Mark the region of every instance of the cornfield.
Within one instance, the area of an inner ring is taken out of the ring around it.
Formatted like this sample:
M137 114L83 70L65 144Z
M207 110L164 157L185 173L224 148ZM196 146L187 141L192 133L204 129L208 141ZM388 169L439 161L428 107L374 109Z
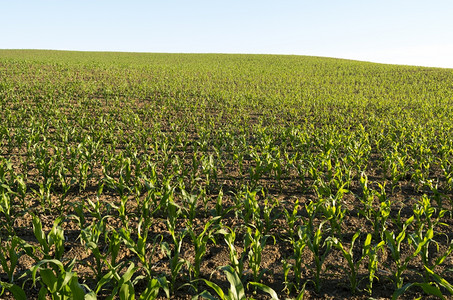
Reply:
M315 57L259 55L105 53L16 50L0 50L0 298L5 299L197 299L307 299L318 298L345 299L437 297L443 299L453 296L453 70L391 65Z

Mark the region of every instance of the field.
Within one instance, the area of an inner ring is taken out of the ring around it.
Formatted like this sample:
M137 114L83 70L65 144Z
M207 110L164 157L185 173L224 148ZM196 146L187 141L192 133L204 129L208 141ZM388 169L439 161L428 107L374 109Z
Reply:
M389 65L326 58L295 56L190 54L95 53L19 50L0 50L0 299L151 299L158 298L189 299L197 295L208 299L285 298L309 299L428 298L450 298L453 291L453 70Z

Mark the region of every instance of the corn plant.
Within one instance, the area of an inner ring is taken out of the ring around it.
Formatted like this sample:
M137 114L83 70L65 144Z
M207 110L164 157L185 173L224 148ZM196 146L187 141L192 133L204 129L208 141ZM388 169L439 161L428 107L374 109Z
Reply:
M252 272L253 282L259 282L266 271L270 271L266 269L261 269L262 252L266 245L267 241L270 237L274 238L274 244L275 242L275 237L267 235L262 235L259 229L255 229L255 234L249 226L247 232L245 236L245 245L248 245L248 249L243 249L244 251L248 250L247 257L248 255L248 265Z
M180 275L180 273L183 267L187 262L181 257L181 252L183 240L187 232L183 231L178 234L173 234L172 237L174 246L173 250L167 242L162 242L161 247L163 252L169 260L170 282L170 290L172 294L174 293L177 288L176 283L177 279Z
M408 290L412 287L418 287L422 288L425 293L429 295L433 295L441 299L445 299L445 298L440 288L442 287L448 291L450 295L453 295L453 285L446 280L442 277L435 273L426 266L425 267L426 271L432 278L433 276L434 281L428 282L427 281L423 282L416 282L408 283L403 286L395 291L392 296L392 299L396 299L402 295Z
M7 229L7 230L11 235L14 231L13 226L14 217L13 219L12 204L12 198L13 194L11 190L9 192L7 191L1 191L0 198L0 214L3 215L6 221L5 223L1 222L3 226Z
M228 247L229 251L229 255L231 266L241 279L241 281L244 277L244 266L245 260L247 256L247 252L244 250L240 255L235 246L236 234L233 228L226 228L224 235L224 239ZM250 242L247 238L244 241L244 249L248 248Z
M302 226L298 226L298 233L297 238L291 238L291 243L293 251L292 259L295 261L291 264L286 259L283 261L284 277L285 288L289 293L293 290L303 294L304 288L307 281L303 282L303 269L306 263L303 258L303 252L306 246L305 233L305 228ZM289 278L289 273L292 269L293 279Z
M239 276L236 272L232 266L226 266L221 268L224 272L230 285L229 289L226 293L216 284L212 282L205 279L201 279L207 286L214 290L218 297L222 300L243 300L247 299L244 286ZM256 282L249 282L249 285L251 285L262 290L263 292L268 293L272 300L278 299L277 293L269 287L263 284ZM211 300L216 299L209 291L206 290L201 293L198 296Z
M28 207L27 203L25 201L26 196L27 192L27 188L26 179L24 175L22 174L18 174L15 178L17 193L18 196L20 200L23 211L24 209L25 211Z
M300 199L296 199L294 205L293 209L290 213L285 207L283 212L286 220L287 225L288 223L288 227L289 241L293 241L297 233L296 231L297 225L297 223L300 218L300 216L298 216L298 211L300 207L299 200ZM309 204L311 208L312 207L314 203L310 202ZM312 210L309 211L312 212Z
M367 234L366 240L365 241L363 250L368 257L368 262L367 266L368 272L368 279L367 290L370 296L373 290L373 284L375 279L379 279L376 274L378 270L379 263L379 259L378 255L379 251L383 251L385 244L385 240L381 240L378 244L371 244L372 238L371 234Z
M85 291L78 281L78 277L76 273L72 271L74 266L75 260L71 261L67 266L63 265L58 259L49 259L40 261L30 269L34 286L39 279L41 286L38 297L44 299L49 293L53 299L83 299L86 295ZM90 294L88 298L95 299L95 295ZM39 271L39 277L36 276Z
M181 213L181 208L170 199L169 203L166 204L168 211L167 222L166 220L167 229L171 236L174 247L173 250L167 242L163 242L161 245L161 249L166 256L169 260L170 276L170 289L173 294L176 289L176 281L183 267L186 262L181 256L181 252L183 240L187 233L187 231L177 231L176 226L176 222L178 217Z
M373 228L374 236L376 240L384 240L384 232L387 228L388 224L388 218L389 218L392 206L392 200L388 199L385 191L385 184L383 185L379 184L380 192L374 190L374 193L377 197L379 201L379 205L378 209L372 209L371 211L372 215L370 221L372 222Z
M187 232L191 239L195 251L194 262L192 266L193 276L194 278L198 278L200 275L200 270L202 261L207 249L207 245L210 239L215 245L216 243L214 236L220 230L216 227L219 225L215 225L220 218L220 216L213 218L206 223L201 233L197 234L194 229L190 225L187 229Z
M374 210L373 205L374 199L374 195L372 191L368 186L368 184L369 184L367 175L364 173L362 173L360 179L360 187L361 185L363 195L360 198L363 208L360 209L360 213L364 215L368 220L372 219L373 212Z
M38 184L39 188L39 189L30 188L36 197L40 200L41 208L45 211L50 211L52 206L51 195L53 180L52 178L48 178L45 182L41 182Z
M33 225L33 230L34 234L40 245L39 249L42 253L46 259L56 258L56 260L60 260L64 253L64 241L65 243L64 231L60 224L62 222L62 218L57 218L54 222L54 224L50 232L46 235L43 230L41 221L38 216L34 216L32 221ZM51 249L52 246L54 246L54 252L52 256Z
M132 280L133 275L138 269L132 261L127 269L123 274L122 270L126 267L125 263L119 265L115 267L110 269L98 282L95 291L91 291L92 294L97 295L103 286L107 283L113 284L113 289L107 299L113 299L118 293L120 299L129 300L135 299L135 290L134 286L141 278L136 278Z
M163 276L157 278L153 278L149 280L146 288L144 292L140 295L139 299L147 300L149 299L150 300L158 298L159 292L161 289L164 291L167 298L170 298L170 292L168 287L168 283L165 277Z
M323 199L319 202L321 202L321 211L325 217L329 222L332 232L341 238L342 234L342 230L341 225L343 220L346 215L346 209L343 209L341 205L340 199L335 198L331 197L328 199Z
M332 240L328 238L323 238L323 234L322 229L324 222L322 222L314 231L310 230L311 225L303 228L304 235L304 239L306 243L306 247L313 253L314 259L314 268L313 281L315 288L316 292L320 292L322 286L321 277L322 272L324 263L327 256L330 252L332 245Z
M247 189L244 194L239 194L242 198L242 202L240 207L244 208L240 211L243 219L246 224L252 223L255 224L259 221L261 213L261 211L258 203L257 194L259 190L255 189L256 190L249 190Z
M402 231L396 236L393 232L385 231L386 244L389 250L394 263L395 263L395 267L392 271L392 279L397 290L403 287L404 280L403 273L406 271L411 260L417 256L431 240L433 234L432 231L427 233L422 240L409 239L408 242L413 242L416 249L403 259L401 252L401 245L406 239L407 231L407 227L413 222L414 218L413 216L404 222Z
M371 246L372 235L368 234L363 246L361 256L357 258L354 257L354 246L355 242L360 235L359 231L353 235L349 249L346 248L340 240L334 237L331 239L334 247L340 251L343 257L347 261L348 268L344 268L345 272L349 279L351 293L354 294L359 290L358 287L360 282L359 273L359 269L361 266L362 262L367 256L374 260L370 256L375 254L370 252L372 251ZM373 260L369 265L370 277L370 284L372 285L377 266Z
M103 275L103 268L105 264L105 256L103 253L100 243L100 239L102 234L106 232L106 218L109 216L105 216L87 226L86 226L81 229L80 237L81 241L85 248L91 252L94 257L95 264L93 267L90 263L89 267L93 269L95 276L98 281Z
M66 171L62 165L60 163L60 167L57 172L58 177L62 190L60 197L60 205L58 209L59 209L60 213L64 210L66 202L65 201L66 198L68 193L72 186L76 183L75 179L69 176L67 176Z
M281 212L275 212L275 208L279 206L278 200L274 200L276 201L270 205L269 200L268 198L264 200L263 210L262 208L263 221L262 222L260 218L257 225L258 229L265 235L267 235L272 229L276 227L275 221L279 218L281 217Z
M0 246L0 263L4 272L6 273L8 282L6 283L13 284L15 281L15 277L16 269L18 265L20 257L27 255L35 258L34 252L35 250L32 246L17 236L13 236L12 238L3 245Z
M183 189L181 189L182 197L183 195L184 210L186 213L189 225L190 226L192 226L192 224L195 218L197 209L198 197L197 195L190 195Z

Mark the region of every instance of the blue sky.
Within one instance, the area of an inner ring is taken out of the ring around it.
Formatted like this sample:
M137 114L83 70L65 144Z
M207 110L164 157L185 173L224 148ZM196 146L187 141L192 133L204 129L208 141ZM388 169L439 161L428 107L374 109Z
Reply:
M155 0L145 1L131 0L125 1L107 0L0 0L0 49L48 49L73 50L151 52L222 53L256 53L309 55L345 58L388 63L446 67L453 68L453 1L449 0L391 0L305 0L276 0L272 1L238 0Z

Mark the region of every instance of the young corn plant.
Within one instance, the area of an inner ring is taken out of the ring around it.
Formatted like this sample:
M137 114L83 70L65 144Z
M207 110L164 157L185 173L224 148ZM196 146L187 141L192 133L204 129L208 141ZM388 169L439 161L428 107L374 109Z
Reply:
M39 185L39 189L30 188L35 196L39 199L41 206L41 208L45 211L51 211L53 203L51 200L52 188L53 180L52 178L48 178L45 182L39 182L38 187Z
M244 253L247 249L248 251L247 255L248 257L248 263L249 267L252 271L253 282L259 282L264 274L269 270L265 269L261 269L262 252L266 245L267 241L271 236L268 235L262 235L259 229L255 229L255 234L249 226L247 232L245 236L246 241L245 244L250 246L246 249L244 249ZM275 237L271 237L274 238L274 244L275 242Z
M217 185L217 175L218 173L216 163L213 154L209 154L211 155L203 155L201 158L201 162L202 172L205 176L206 187L211 185L211 179L215 185L216 183Z
M105 254L102 256L104 256L104 260L109 267L111 268L115 268L119 263L120 262L117 262L118 255L121 247L122 239L120 233L118 233L115 229L111 228L105 232L104 235L104 240L107 247L103 248L107 250ZM108 261L108 257L110 257L110 261Z
M78 165L79 177L78 175L79 192L81 192L85 190L89 179L89 170L90 166L88 162L84 161L80 161Z
M325 199L321 200L321 210L324 216L329 222L332 232L337 235L341 239L342 234L342 230L341 225L343 220L346 215L346 209L341 208L341 202L335 198L331 197L329 199Z
M34 234L40 245L39 249L47 260L53 258L60 261L64 253L64 241L65 243L64 230L60 225L62 221L62 218L57 218L54 222L54 224L50 232L46 235L43 230L41 221L38 216L34 215L32 220L33 226L33 230ZM54 251L52 255L51 249L54 245Z
M184 211L187 217L189 227L191 227L196 216L198 199L198 195L189 194L185 189L181 188L181 192L183 197Z
M445 215L446 211L441 209L438 214L437 218L433 216L436 212L436 208L431 206L430 200L425 194L420 198L419 202L414 205L413 210L414 215L415 219L414 224L415 228L415 232L409 235L410 239L416 248L420 243L424 243L425 239L427 239L426 243L421 247L420 255L424 266L432 269L434 267L431 262L429 252L429 246L431 242L435 243L439 250L439 244L433 239L435 230L437 225L441 225L448 226L444 223L440 222L440 219ZM429 278L429 274L426 270L424 273L425 282Z
M163 242L161 245L162 252L166 255L169 260L170 276L170 288L172 295L177 288L176 285L177 278L180 276L180 273L183 267L187 262L181 257L182 244L187 232L186 230L182 231L176 231L176 224L178 217L181 213L181 209L171 198L167 206L167 215L168 213L166 224L169 232L171 236L174 247L173 250L167 242Z
M360 184L362 191L362 195L359 199L362 204L363 208L359 209L359 212L368 220L372 220L374 211L373 205L374 199L374 194L372 190L368 187L368 183L369 184L367 175L363 172L362 173L360 179Z
M304 239L306 242L306 247L313 253L314 259L314 276L312 281L315 287L315 291L318 293L321 291L322 285L321 277L325 260L327 256L330 252L332 245L331 239L323 237L322 228L325 222L321 222L317 228L314 231L310 230L311 225L303 228L304 235Z
M290 242L294 242L297 233L296 229L298 228L297 225L298 221L300 220L300 216L298 216L300 206L299 201L299 199L296 199L294 205L293 209L290 213L285 207L283 212L285 217L288 229L289 238ZM309 204L313 205L313 201Z
M363 246L361 256L357 258L354 257L354 245L357 239L360 235L360 230L353 235L349 249L346 248L342 242L338 239L334 237L331 238L333 246L340 251L344 259L346 260L348 267L342 267L347 275L349 280L351 293L354 294L359 291L359 285L360 281L359 274L359 269L363 261L366 257L370 255L372 234L368 234ZM376 270L371 270L374 274Z
M14 215L12 209L13 211L13 199L14 195L12 191L11 190L7 191L3 190L0 195L0 216L2 216L6 219L4 223L1 219L0 223L9 233L11 236L14 232Z
M17 193L17 195L19 199L21 204L21 208L24 210L26 210L28 209L28 205L26 202L27 189L26 178L27 177L22 174L18 174L15 178L16 187Z
M93 270L96 277L97 282L102 278L103 274L103 268L105 265L105 256L102 249L100 247L100 240L101 236L107 231L106 226L106 219L110 216L103 216L100 220L94 221L89 225L82 228L80 235L81 241L85 248L93 254L95 263L93 267L92 264L87 265Z
M244 286L239 276L233 267L228 265L221 268L224 272L230 285L229 289L226 294L217 284L212 282L205 279L200 279L209 287L214 290L218 297L222 300L245 300L247 299ZM279 299L277 293L271 288L263 284L256 282L249 282L248 284L253 286L261 290L266 293L270 296L272 300L276 300ZM209 291L205 290L197 296L207 299L212 300L216 299Z
M136 254L139 259L146 274L146 278L150 283L155 276L155 272L153 269L153 265L152 261L155 257L157 251L157 247L163 243L163 237L159 234L149 241L151 241L152 245L151 249L147 249L148 232L149 228L145 225L139 224L138 233L138 238L136 242L130 235L130 232L126 231L123 227L120 232L121 238L126 247ZM141 227L145 227L142 233ZM115 266L114 264L111 265Z
M181 256L181 252L183 240L187 232L183 231L177 234L173 234L172 236L174 247L173 251L170 246L166 241L161 244L161 248L164 254L168 257L169 261L170 277L170 290L173 295L177 288L176 283L178 278L181 274L180 273L183 267L186 262Z
M404 281L403 273L408 269L408 266L411 260L415 258L424 248L427 244L431 241L432 233L428 232L426 236L420 241L416 241L415 245L416 247L414 251L404 258L402 256L401 245L406 239L407 232L407 228L414 220L414 215L412 217L406 220L403 226L402 230L397 236L392 232L386 231L384 232L387 246L390 251L391 256L395 264L395 268L391 271L392 273L391 278L395 285L396 289L400 289L403 287ZM408 239L410 245L413 241L410 239Z
M16 268L19 264L19 260L23 255L27 255L35 258L34 252L35 250L32 246L17 236L13 236L9 241L3 243L0 247L0 264L7 277L8 283L12 284L15 282L15 278Z
M377 240L384 240L384 233L388 226L388 219L390 215L392 205L392 201L387 197L385 189L385 184L383 185L379 184L381 192L375 191L373 192L377 197L379 201L379 206L377 210L373 209L372 211L372 217L371 221L373 226L374 238Z
M247 254L246 249L248 248L250 241L246 239L244 241L244 251L240 255L235 246L236 234L233 229L227 227L224 233L224 238L229 250L229 255L231 266L238 275L242 281L244 278L244 265Z
M426 266L424 266L426 273L430 275L435 281L414 282L408 283L403 286L395 291L392 296L392 299L396 299L402 295L408 290L412 287L420 287L426 294L435 296L441 299L445 299L441 287L447 291L450 295L453 295L453 285L451 284L444 278L435 273L430 269Z
M58 208L60 214L63 213L64 209L65 209L66 201L65 201L69 191L73 185L77 182L75 179L67 175L66 172L67 172L62 164L59 164L60 167L57 172L59 182L61 186L62 190L60 196L60 204Z
M45 299L47 295L51 295L52 299L58 300L75 299L96 299L95 295L92 293L86 295L85 291L81 284L78 281L78 277L76 273L72 271L75 263L75 259L73 260L66 266L60 261L56 259L46 259L39 262L30 269L34 287L39 279L39 281L41 286L38 295L38 299ZM39 271L39 277L37 275Z
M262 210L263 220L259 219L260 221L257 225L258 229L265 235L267 235L272 229L276 227L275 221L281 216L281 212L275 212L274 209L279 206L278 200L273 200L275 201L271 204L269 203L269 199L268 198L264 200L264 205Z
M373 289L373 284L375 279L378 279L377 273L379 264L379 259L378 255L379 251L383 251L385 244L385 240L381 240L378 244L371 244L372 238L372 234L368 234L364 243L364 247L363 251L365 252L368 257L368 267L367 265L368 273L368 278L367 291L371 297Z
M224 194L222 189L220 189L217 197L216 198L216 203L215 208L211 210L211 215L214 217L221 216L219 217L221 218L217 219L219 224L224 216L230 212L232 209L233 211L235 207L234 206L227 208L224 207L223 202L223 198Z
M190 236L195 251L194 262L192 265L193 276L196 280L200 275L201 265L202 261L207 249L207 245L210 239L215 245L216 243L214 236L219 230L217 227L217 222L220 218L220 216L217 216L208 221L205 225L202 231L198 235L195 231L194 228L190 227L187 228L188 235Z
M256 189L251 191L247 189L247 190L244 195L240 195L244 198L243 199L241 207L244 209L241 211L244 222L247 224L252 223L250 224L255 224L260 221L260 217L261 211L258 203L257 194L259 190Z
M126 263L120 264L114 268L110 268L109 272L104 275L98 282L96 287L96 291L92 291L91 294L97 295L104 285L108 283L112 284L113 288L110 293L107 299L115 299L116 294L119 294L119 299L130 300L135 300L135 289L134 287L141 278L137 277L132 281L133 274L137 272L138 269L132 261L127 269L123 274L122 270L126 267ZM95 295L93 299L96 299Z
M295 261L291 264L286 260L283 261L284 277L285 289L289 294L293 289L298 293L303 293L305 286L306 282L303 281L303 268L305 267L305 263L303 257L303 252L306 246L305 236L305 228L302 226L298 226L298 234L297 238L292 238L291 243L293 250L293 254L291 258ZM292 269L293 273L293 278L289 278L289 273Z
M140 294L139 299L144 300L150 300L157 299L159 295L159 291L162 289L164 291L167 298L170 298L170 291L168 287L168 283L165 277L161 276L162 277L153 278L150 280L148 280L147 286L145 290Z

